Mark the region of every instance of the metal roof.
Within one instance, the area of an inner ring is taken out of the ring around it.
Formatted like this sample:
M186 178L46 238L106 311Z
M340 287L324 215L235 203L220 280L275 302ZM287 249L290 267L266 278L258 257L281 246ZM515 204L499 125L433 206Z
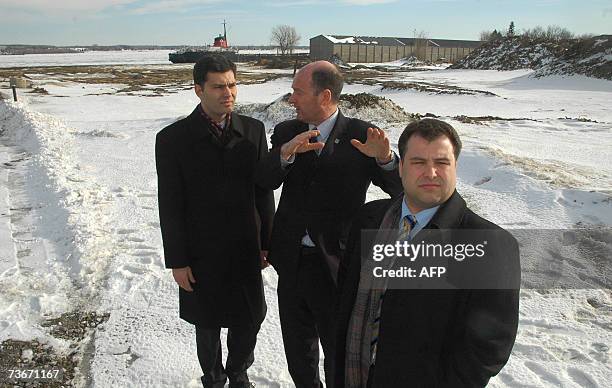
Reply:
M388 37L356 36L347 35L319 35L333 43L338 44L366 44L390 46L413 46L416 38ZM440 39L428 39L428 44L429 46L446 48L453 47L475 48L481 45L481 41L460 40Z

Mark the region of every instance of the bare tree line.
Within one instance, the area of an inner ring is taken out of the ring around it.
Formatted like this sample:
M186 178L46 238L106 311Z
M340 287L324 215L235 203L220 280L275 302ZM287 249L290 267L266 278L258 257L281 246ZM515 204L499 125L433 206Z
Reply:
M523 29L521 34L516 34L514 31L514 22L511 22L510 26L506 32L496 29L492 31L487 30L480 32L480 41L488 41L497 40L505 37L520 36L526 38L535 40L556 41L571 39L587 39L593 37L593 34L583 34L577 35L565 28L557 25L550 25L546 27L538 26L532 27L534 28Z

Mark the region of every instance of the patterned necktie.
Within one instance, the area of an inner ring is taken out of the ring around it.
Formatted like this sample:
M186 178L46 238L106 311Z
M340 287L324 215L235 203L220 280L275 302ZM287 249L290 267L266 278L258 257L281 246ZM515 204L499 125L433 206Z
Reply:
M375 362L376 358L377 345L379 334L382 305L386 290L384 290L380 296L380 300L378 304L378 309L374 320L372 324L372 340L370 345L371 355L371 362L372 366ZM417 223L416 218L411 214L407 214L402 220L402 228L399 232L397 240L400 241L407 240L411 231Z
M309 139L309 143L316 143L320 140L318 140L318 136L314 136ZM318 155L320 155L321 150L315 150L315 153ZM316 126L313 130L317 130Z
M398 241L402 241L408 239L411 230L413 229L417 222L415 217L411 214L407 214L402 220L402 228L398 236Z

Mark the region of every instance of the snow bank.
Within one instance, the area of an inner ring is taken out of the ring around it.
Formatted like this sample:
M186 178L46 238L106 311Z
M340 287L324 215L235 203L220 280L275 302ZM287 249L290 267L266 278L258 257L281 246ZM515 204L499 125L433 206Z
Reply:
M113 253L113 245L106 236L107 220L103 209L109 197L107 191L81 170L75 155L74 138L71 130L60 121L50 116L30 111L25 103L0 103L0 119L2 136L21 152L23 170L17 172L14 187L10 187L9 204L11 211L21 210L20 216L11 218L15 243L29 247L17 255L17 260L0 274L0 285L3 290L3 297L0 303L0 339L39 336L45 336L37 325L41 318L55 315L90 304L103 284L107 271L108 259ZM28 239L18 240L15 236L21 227Z

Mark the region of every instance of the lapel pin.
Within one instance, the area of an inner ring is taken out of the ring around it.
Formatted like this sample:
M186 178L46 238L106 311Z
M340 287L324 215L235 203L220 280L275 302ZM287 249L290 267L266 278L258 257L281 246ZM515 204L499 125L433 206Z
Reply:
M335 139L334 143L337 144L340 142L340 139Z

